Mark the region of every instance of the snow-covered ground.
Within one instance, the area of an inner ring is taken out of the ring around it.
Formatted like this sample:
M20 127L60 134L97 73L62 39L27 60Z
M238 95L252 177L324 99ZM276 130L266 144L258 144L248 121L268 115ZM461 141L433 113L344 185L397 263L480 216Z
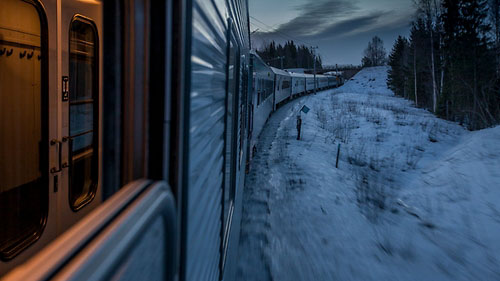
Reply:
M456 124L436 118L425 110L414 108L410 102L394 96L386 87L387 67L378 67L363 70L340 88L297 99L283 106L269 120L259 139L258 150L245 186L239 261L238 280L500 280L500 127L474 132L467 131ZM312 110L307 114L302 113L303 125L302 140L296 140L296 116L304 103ZM339 168L335 168L338 144L340 148Z

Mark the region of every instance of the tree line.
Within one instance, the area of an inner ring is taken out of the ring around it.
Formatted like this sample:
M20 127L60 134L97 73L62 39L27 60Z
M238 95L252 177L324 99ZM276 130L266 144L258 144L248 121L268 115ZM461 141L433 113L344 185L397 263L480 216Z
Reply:
M284 45L278 44L278 45L273 41L268 44L266 44L259 50L257 50L257 54L267 63L271 66L278 68L282 68L286 69L291 68L301 68L312 69L314 66L314 58L313 51L304 45L297 45L292 41L287 41ZM317 53L315 57L316 61L316 69L322 69L322 62L321 57Z
M500 123L500 0L416 0L417 14L412 23L409 38L399 36L393 47L388 60L389 72L387 84L395 94L414 101L417 107L427 108L440 117L461 123L471 130L486 128Z

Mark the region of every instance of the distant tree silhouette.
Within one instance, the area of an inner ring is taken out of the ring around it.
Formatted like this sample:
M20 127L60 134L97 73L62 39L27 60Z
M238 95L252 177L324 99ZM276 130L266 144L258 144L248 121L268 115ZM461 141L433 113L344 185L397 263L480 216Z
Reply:
M301 68L312 69L314 65L314 58L313 54L309 48L303 45L295 45L294 41L289 41L284 44L285 45L277 44L273 41L270 43L265 45L259 50L257 50L258 55L267 63L271 66L278 68L281 68L281 57L283 57L283 68ZM317 54L316 57L316 69L322 69L322 63L321 56Z
M378 66L385 65L386 61L386 51L383 45L383 41L378 36L374 36L370 42L368 43L368 47L366 48L364 52L364 56L362 59L362 65L365 66Z

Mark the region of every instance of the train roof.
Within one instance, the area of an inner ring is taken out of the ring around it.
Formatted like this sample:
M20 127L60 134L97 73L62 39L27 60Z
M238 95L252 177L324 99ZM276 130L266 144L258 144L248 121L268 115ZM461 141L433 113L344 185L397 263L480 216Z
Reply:
M286 76L290 76L290 74L289 73L285 71L274 67L270 67L272 71L276 74Z
M306 77L305 74L301 73L291 72L289 72L289 75L293 77L301 78L305 78Z
M325 75L334 76L339 76L343 75L343 72L341 71L331 71L324 73Z

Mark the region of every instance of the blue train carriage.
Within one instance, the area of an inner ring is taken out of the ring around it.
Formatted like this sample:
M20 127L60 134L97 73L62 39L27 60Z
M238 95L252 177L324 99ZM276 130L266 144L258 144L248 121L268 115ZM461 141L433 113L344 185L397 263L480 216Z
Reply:
M331 88L336 87L337 85L337 77L333 75L327 75L328 83L328 87Z
M336 78L337 78L337 86L339 86L343 85L345 81L343 76L342 74L338 74Z
M274 97L274 74L269 66L253 51L250 54L250 63L253 75L249 108L249 153L252 153L256 149L258 137L273 109Z
M328 78L324 75L318 74L316 75L317 83L317 87L321 90L327 89L328 85Z
M290 75L292 80L292 97L294 98L303 94L305 94L306 90L306 77L305 75L301 73L289 72Z
M291 88L291 77L289 73L283 70L277 68L271 67L272 72L274 73L275 81L275 85L274 90L275 94L274 109L275 109L280 105L286 101L291 98L292 89Z
M312 93L314 90L315 84L314 79L314 75L310 74L304 74L306 78L306 92L308 93Z
M233 280L235 276L240 228L247 145L247 106L251 75L249 75L250 50L248 3L244 0L230 0L228 1L194 1L192 17L192 62L190 106L188 195L184 210L187 214L186 231L184 235L185 255L181 261L186 280Z

